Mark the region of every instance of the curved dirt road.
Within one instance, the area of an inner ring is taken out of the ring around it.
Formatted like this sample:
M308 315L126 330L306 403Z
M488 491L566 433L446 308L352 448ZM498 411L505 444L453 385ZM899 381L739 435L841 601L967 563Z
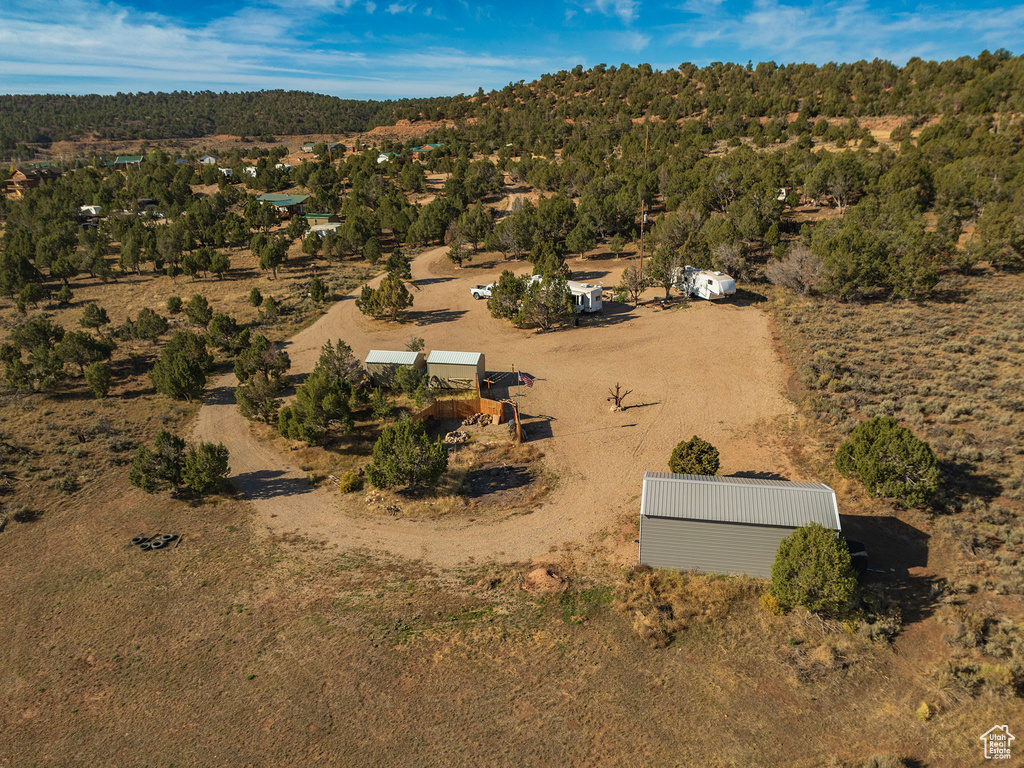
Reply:
M467 287L495 279L501 270L466 270L457 277L433 276L430 265L446 253L443 247L422 254L413 261L415 325L367 320L348 295L286 345L294 374L311 371L326 340L345 340L361 360L370 349L403 349L410 335L423 336L427 349L482 351L490 372L522 369L536 378L536 385L523 396L522 411L527 417L541 417L530 435L559 479L557 489L533 512L489 524L461 519L421 522L370 517L359 519L340 513L334 491L312 487L288 456L254 438L233 400L234 376L229 373L213 381L197 420L195 437L223 443L230 451L231 481L253 504L272 533L296 533L351 549L381 550L446 566L476 560L527 560L567 541L584 543L612 523L621 511L637 511L643 470L663 471L674 444L697 433L720 448L723 472L746 471L773 472L796 479L781 447L772 438L774 424L792 413L792 406L781 395L784 374L773 351L766 317L757 308L696 302L686 309L664 312L606 304L606 313L580 327L546 334L520 330L490 317L483 302L473 301ZM571 261L576 277L614 284L625 261ZM632 391L625 411L611 413L605 398L616 381Z

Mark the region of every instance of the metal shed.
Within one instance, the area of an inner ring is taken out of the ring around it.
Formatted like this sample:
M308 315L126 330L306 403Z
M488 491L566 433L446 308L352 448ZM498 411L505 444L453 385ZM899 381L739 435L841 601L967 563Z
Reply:
M365 360L365 366L371 382L374 386L393 386L398 371L401 367L410 366L422 371L427 369L423 352L371 350Z
M798 527L815 522L839 533L840 523L834 490L823 484L741 478L648 472L644 475L641 505L639 561L649 566L727 574L741 573L765 579L769 576L780 542Z
M483 353L444 351L431 351L427 361L427 372L432 386L444 387L458 389L474 389L479 390L479 383L486 377L485 358Z

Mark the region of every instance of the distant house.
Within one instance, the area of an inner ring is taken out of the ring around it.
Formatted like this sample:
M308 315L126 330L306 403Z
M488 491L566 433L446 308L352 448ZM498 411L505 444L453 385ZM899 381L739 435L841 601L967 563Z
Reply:
M643 481L640 509L639 562L653 567L727 574L743 574L764 578L769 577L781 541L798 528L815 522L839 534L841 529L834 490L822 484L745 478L646 472Z
M224 176L230 178L233 174L233 169L229 168L221 167L219 169Z
M261 194L257 199L261 202L263 202L273 205L279 212L287 214L302 214L304 211L304 203L310 197L307 195L290 195L274 193Z
M115 167L140 166L144 156L139 155L137 156L120 156L116 157L112 164Z
M412 147L411 154L414 159L418 159L432 152L445 147L444 144L435 144L428 144L415 147Z
M204 155L199 158L199 164L210 165L216 165L220 159L215 156L209 155Z
M293 166L289 164L282 163L278 163L274 165L276 170L282 170L288 172L292 170Z
M328 149L331 154L342 154L347 151L347 147L345 144L338 142L333 142L328 144Z
M82 205L79 210L81 215L87 217L98 217L102 215L102 206L96 205Z
M13 197L22 198L27 190L58 178L62 175L60 171L50 168L17 169L9 180L5 181L5 191Z
M242 169L243 174L247 175L251 177L255 178L257 174L257 168L254 166L244 166Z
M333 223L339 222L340 218L337 214L323 213L306 213L305 216L307 223L312 226L320 224Z
M302 144L301 149L304 152L312 152L317 142L307 141Z
M343 225L339 222L335 221L315 224L310 227L307 234L315 234L322 239L326 237L329 234L336 233L338 229Z
M386 153L380 153L377 158L377 164L381 164L389 161L399 156L393 152L388 152Z

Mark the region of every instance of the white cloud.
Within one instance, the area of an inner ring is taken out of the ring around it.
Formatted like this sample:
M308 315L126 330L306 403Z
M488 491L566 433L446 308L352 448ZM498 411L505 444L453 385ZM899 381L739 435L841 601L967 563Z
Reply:
M594 0L594 7L601 13L605 15L613 15L619 18L624 24L629 25L637 18L638 12L639 0Z
M377 8L376 3L371 1L367 2L365 7L368 14L373 14Z
M625 31L615 34L614 38L616 46L621 49L633 51L635 53L639 53L647 48L651 41L651 37L647 35L634 31Z
M1007 41L1008 30L1018 45L1023 37L1018 31L1024 23L1024 6L999 9L960 10L933 8L912 12L886 14L860 0L812 5L790 5L774 0L755 0L753 7L739 13L731 12L719 2L689 0L678 10L698 18L662 27L666 45L692 47L689 55L697 60L699 50L727 47L733 54L723 57L732 60L761 57L785 61L853 61L878 57L902 63L912 56L945 57L976 53L984 45L1013 47L1013 42ZM969 31L974 47L965 49L965 31Z
M386 12L393 15L408 12L412 12L416 6L415 2L406 6L396 2L391 4L387 7Z
M432 48L421 52L396 55L387 60L396 64L403 62L416 69L453 69L457 70L502 69L513 71L522 67L532 68L543 66L544 61L536 58L532 59L514 56L504 57L470 54L456 49Z
M156 14L141 14L101 0L57 0L61 13L41 15L28 6L34 0L6 0L0 6L0 92L104 93L161 90L249 90L283 88L334 94L354 98L390 98L468 93L565 67L562 60L518 55L504 56L431 44L437 39L421 31L377 39L352 25L324 25L311 31L307 22L274 6L241 9L232 16L193 26Z

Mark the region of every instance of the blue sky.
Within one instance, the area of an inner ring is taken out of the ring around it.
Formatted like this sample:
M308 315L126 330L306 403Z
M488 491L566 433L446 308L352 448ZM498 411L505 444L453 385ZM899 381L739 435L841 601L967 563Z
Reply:
M773 0L558 0L496 4L458 0L215 0L208 4L190 0L169 3L152 0L1 0L0 5L0 93L105 93L147 91L296 89L360 99L473 93L581 65L646 62L663 71L688 61L700 65L713 61L823 62L883 58L902 65L911 57L940 60L1002 48L1024 53L1024 5L940 0L928 4L858 0L813 3Z

